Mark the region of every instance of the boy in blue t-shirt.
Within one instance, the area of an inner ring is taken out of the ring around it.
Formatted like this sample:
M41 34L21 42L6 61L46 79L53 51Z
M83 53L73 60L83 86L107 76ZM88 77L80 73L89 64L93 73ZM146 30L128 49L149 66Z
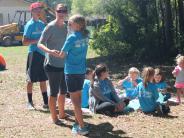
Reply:
M89 101L89 90L91 83L91 81L93 77L93 70L89 68L87 68L84 82L83 87L83 89L81 95L81 107L84 108L88 108L89 106L88 99Z
M22 40L24 45L28 45L29 47L27 62L26 72L27 80L27 93L28 101L27 108L30 110L36 109L34 107L32 96L33 83L39 82L40 84L40 88L41 90L44 103L43 108L48 109L48 100L46 83L47 77L44 70L43 63L44 65L45 56L44 52L40 50L37 46L37 44L40 38L41 34L45 27L45 25L40 19L39 21L39 17L43 9L43 4L39 2L35 2L30 5L30 9L32 16L32 17L26 24L24 29L23 40Z

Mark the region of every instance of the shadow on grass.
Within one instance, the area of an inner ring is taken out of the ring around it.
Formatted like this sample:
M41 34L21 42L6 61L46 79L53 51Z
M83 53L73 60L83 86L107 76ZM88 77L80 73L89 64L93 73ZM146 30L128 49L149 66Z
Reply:
M92 138L99 138L97 137L102 138L100 137L109 138L122 138L122 136L123 135L127 135L125 134L127 133L122 130L113 130L114 126L113 128L113 125L108 122L104 122L106 123L102 123L98 125L90 124L89 123L90 128L90 132L87 137ZM125 136L123 136L123 137L127 137Z
M75 120L71 118L73 116L74 118L74 114L73 110L65 110L66 116L67 114L66 120L67 120L71 122L75 122ZM37 111L41 113L51 114L50 113L50 111L49 110L39 109L35 109L35 111ZM92 118L92 116L91 115L83 114L83 118L85 119ZM59 114L59 110L57 108L57 114Z
M178 116L174 116L169 114L164 115L156 113L149 113L151 114L147 114L145 115L151 116L163 118L168 119L173 119L178 118Z

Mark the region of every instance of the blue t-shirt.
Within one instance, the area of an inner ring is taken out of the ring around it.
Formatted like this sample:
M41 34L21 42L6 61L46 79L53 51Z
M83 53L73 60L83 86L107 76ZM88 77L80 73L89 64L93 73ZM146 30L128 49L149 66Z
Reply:
M24 37L29 38L27 39L38 40L40 38L41 34L45 27L45 24L41 21L40 20L36 21L32 19L30 20L29 20L25 26L24 31ZM44 54L44 52L37 47L37 44L30 44L29 47L29 51L27 52L32 52L36 51L42 54L43 56Z
M155 83L155 84L158 90L159 89L166 89L168 85L167 84L166 82L158 82L160 83Z
M132 99L132 96L131 96L134 91L134 88L135 90L136 86L134 86L132 82L129 80L125 80L122 84L122 86L125 90L126 94L126 96ZM139 84L139 83L143 81L141 80L143 79L140 78L136 79L136 83Z
M156 110L157 105L163 102L163 100L162 102L159 98L159 94L157 90L156 85L152 83L148 83L147 87L145 88L142 82L140 83L139 83L134 92L134 96L138 96L138 97L140 104L141 109L145 112L152 112Z
M83 86L82 95L81 100L82 98L81 102L82 100L81 104L82 108L85 108L89 106L88 102L89 98L89 92L90 84L90 80L86 79L85 78Z
M81 33L82 32L74 32L68 36L62 49L62 51L64 51L66 55L65 64L65 68L64 70L65 74L85 74L86 72L86 58L88 46L88 41L89 41L88 37L86 38L83 37Z
M104 96L111 100L113 100L113 98L111 94L112 92L111 86L110 86L108 81L106 80L100 80L99 83L100 88Z

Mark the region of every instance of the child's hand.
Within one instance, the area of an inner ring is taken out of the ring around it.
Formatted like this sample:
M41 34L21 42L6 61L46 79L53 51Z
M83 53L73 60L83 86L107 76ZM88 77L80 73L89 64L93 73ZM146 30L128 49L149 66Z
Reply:
M134 87L136 87L138 85L136 81L132 81Z
M119 86L121 86L123 82L123 80L121 80L116 84Z
M49 54L56 57L59 57L60 51L56 50L51 50L50 49Z
M123 111L121 110L125 107L125 103L123 102L121 102L117 104L116 107L116 111Z
M176 77L177 76L181 69L177 66L178 67L175 67L174 71L171 73Z

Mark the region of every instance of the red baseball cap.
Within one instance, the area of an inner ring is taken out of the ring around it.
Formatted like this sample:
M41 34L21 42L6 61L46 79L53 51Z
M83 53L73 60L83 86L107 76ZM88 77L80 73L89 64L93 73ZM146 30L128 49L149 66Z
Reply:
M35 2L31 4L29 8L31 12L33 9L39 8L43 8L43 3L39 2Z

